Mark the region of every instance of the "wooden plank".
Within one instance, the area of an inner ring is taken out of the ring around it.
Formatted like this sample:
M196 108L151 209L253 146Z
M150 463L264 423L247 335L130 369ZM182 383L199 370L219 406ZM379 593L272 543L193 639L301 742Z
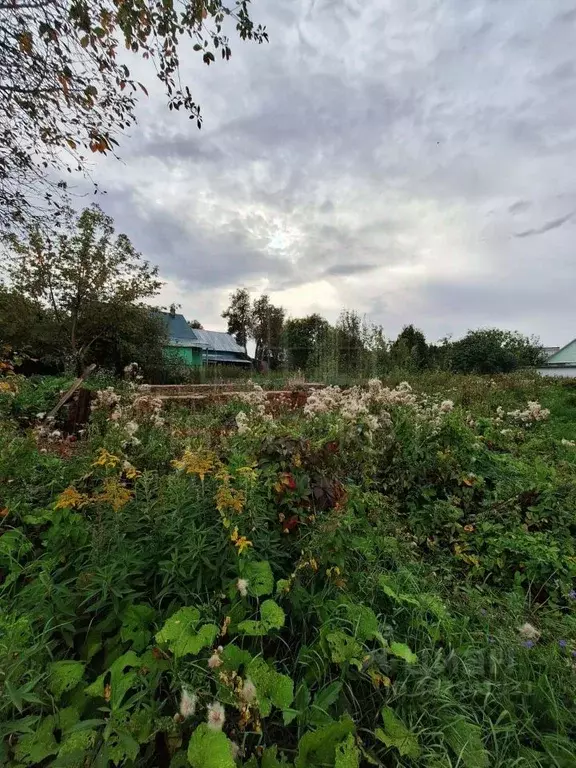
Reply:
M96 364L92 364L87 367L79 378L77 378L68 390L61 397L54 408L46 415L45 419L48 420L54 418L55 416L62 407L74 394L81 386L85 380L93 371L96 367Z

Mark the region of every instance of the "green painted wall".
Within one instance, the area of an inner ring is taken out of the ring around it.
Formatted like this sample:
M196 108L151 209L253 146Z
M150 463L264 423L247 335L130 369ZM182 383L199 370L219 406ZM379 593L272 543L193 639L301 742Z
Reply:
M192 367L201 367L203 364L203 357L201 348L191 347L164 347L164 354L167 360L176 364L183 364Z

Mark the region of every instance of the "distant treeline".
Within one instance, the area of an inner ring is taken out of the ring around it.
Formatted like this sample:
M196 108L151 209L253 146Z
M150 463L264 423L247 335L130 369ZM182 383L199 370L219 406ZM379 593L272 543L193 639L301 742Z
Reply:
M250 339L255 343L255 363L267 365L272 370L287 369L327 378L336 375L381 375L396 370L415 372L432 369L491 374L538 366L545 358L539 340L513 331L494 329L471 330L462 338L456 341L446 338L436 343L428 343L422 331L408 323L394 340L388 339L382 326L370 322L354 311L343 310L334 325L317 313L300 318L287 318L284 308L273 305L266 294L252 301L247 289L239 289L230 296L230 305L222 316L228 320L228 330L245 349Z

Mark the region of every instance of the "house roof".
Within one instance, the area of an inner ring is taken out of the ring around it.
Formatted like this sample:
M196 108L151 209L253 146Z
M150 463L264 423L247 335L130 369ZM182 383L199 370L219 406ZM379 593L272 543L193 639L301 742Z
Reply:
M244 357L244 353L242 351L242 357L235 354L223 352L224 353L213 353L209 351L206 356L209 363L236 363L244 365L251 365L251 361Z
M189 326L185 318L182 314L172 314L165 312L160 312L161 315L166 324L169 337L168 346L193 347L206 349L208 345L200 339L195 336L195 332Z
M201 342L206 345L210 351L219 352L224 352L239 355L246 357L244 349L240 346L230 334L223 332L209 331L201 329L191 329L196 338Z
M572 365L576 364L576 338L553 354L546 360L545 365Z

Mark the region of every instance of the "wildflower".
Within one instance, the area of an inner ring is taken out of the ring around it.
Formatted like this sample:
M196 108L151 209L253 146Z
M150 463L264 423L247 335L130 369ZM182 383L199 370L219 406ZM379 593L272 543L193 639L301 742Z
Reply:
M529 649L535 646L533 645L535 644L533 640L525 640L527 641L523 641L522 644L525 648Z
M133 493L123 485L119 481L117 478L107 478L104 483L104 491L98 495L97 499L110 504L115 512L119 511L123 507L132 499Z
M239 578L237 581L237 589L240 594L242 597L246 597L248 592L248 589L249 581L245 579Z
M562 438L561 443L563 446L572 447L576 447L576 442L573 440L568 440L564 438Z
M58 497L55 504L55 509L79 508L88 502L88 497L84 494L79 493L76 489L69 485Z
M565 649L566 648L568 644L566 640L562 639L561 638L558 642L559 647L563 649Z
M197 474L202 483L206 475L213 471L216 465L214 454L207 453L203 454L194 452L187 448L184 453L181 459L173 460L172 465L177 469L185 471L188 474Z
M253 546L252 542L248 540L245 536L239 536L237 527L235 527L230 537L231 540L235 545L240 555L249 547Z
M138 430L139 428L139 424L133 420L128 422L124 425L124 429L129 436L129 437L133 438L135 434Z
M218 702L214 702L208 706L207 713L207 723L209 728L216 731L221 730L225 721L225 711L223 706Z
M129 461L125 460L122 466L122 470L127 479L131 480L136 478L140 476L141 474Z
M443 401L440 405L440 410L441 412L446 413L451 412L454 408L454 402L448 399Z
M222 514L229 512L242 513L246 500L246 493L242 490L235 489L226 484L219 486L216 496L216 509Z
M182 718L186 719L194 715L196 707L197 702L197 698L195 694L190 694L188 690L184 688L182 691L180 703L179 712Z
M256 687L252 681L247 677L239 694L240 697L245 703L250 704L255 700L257 693Z
M526 622L517 630L521 638L528 641L536 641L540 638L541 634L539 630L532 625L530 623Z
M576 600L576 590L572 589L568 594L568 597L572 600Z
M469 533L474 531L474 526L471 524L466 524L463 529L465 532Z
M223 646L218 646L211 656L208 661L208 666L212 669L220 667L223 663L220 655L223 650Z
M98 455L97 459L93 462L92 466L102 466L107 469L111 469L116 467L120 462L120 458L117 456L108 452L105 448L101 448Z
M239 434L243 434L249 432L249 420L247 415L244 411L240 411L236 416L235 420L237 428Z

